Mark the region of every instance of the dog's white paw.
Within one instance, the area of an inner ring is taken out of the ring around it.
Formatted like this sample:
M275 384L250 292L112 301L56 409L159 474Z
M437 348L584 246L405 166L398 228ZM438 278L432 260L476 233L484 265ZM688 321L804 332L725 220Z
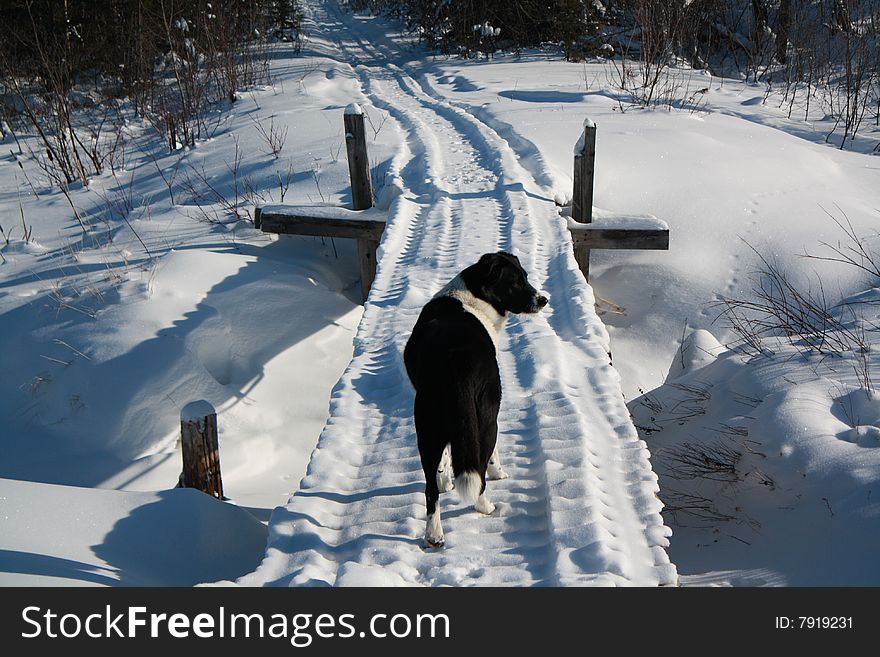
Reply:
M487 468L486 477L490 480L501 480L509 478L509 474L505 471L501 465L494 465L490 462L489 466Z
M424 547L427 549L435 549L442 548L445 544L445 539L442 535L439 537L430 537L426 536L424 540Z
M486 477L491 480L500 480L508 478L509 476L502 466L499 454L498 444L496 441L496 444L487 466Z
M427 516L426 523L426 531L424 539L425 548L438 548L443 546L445 542L444 536L440 520L440 513L438 508L435 513Z
M442 470L438 470L437 477L437 483L440 494L441 493L449 492L455 488L454 484L454 480L449 470L444 471Z
M475 509L479 512L486 515L491 515L496 509L495 505L490 502L484 495L480 495L475 504Z

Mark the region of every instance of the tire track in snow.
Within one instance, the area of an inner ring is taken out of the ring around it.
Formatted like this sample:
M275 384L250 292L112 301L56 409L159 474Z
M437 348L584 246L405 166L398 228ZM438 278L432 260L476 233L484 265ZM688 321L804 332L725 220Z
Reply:
M654 496L657 481L651 470L646 445L638 439L619 394L600 394L608 379L617 381L617 373L612 368L602 365L598 374L595 364L584 363L602 412L586 419L577 411L585 436L590 426L606 424L603 431L593 433L612 437L603 444L595 439L591 442L602 454L602 461L616 463L635 462L635 468L628 464L625 470L610 468L607 479L595 487L601 504L608 509L614 507L612 488L631 497L634 503L631 507L623 506L614 517L602 514L606 521L615 524L615 531L609 531L605 542L630 560L636 557L625 547L640 543L640 531L650 526L652 519L657 525L660 506ZM525 255L540 251L540 245L548 242L565 245L565 258L555 258L555 286L545 285L548 289L564 290L581 282L578 274L572 276L569 240L555 209L545 202L540 208L535 195L506 186L503 192L509 209L504 215L535 218L542 213L550 226L556 225L556 240L545 234L541 240L532 240L533 251L529 249L522 252L528 269L533 272ZM595 346L609 341L603 326L588 316L592 311L592 298L561 305L568 318L561 318L554 311L557 304L546 314L557 336L595 357L602 358ZM510 150L506 140L499 136L493 129L459 108L447 107L434 96L402 79L398 72L403 87L416 97L429 96L430 100L424 101L452 120L458 119L466 125L465 132L488 149L494 150L502 163ZM653 547L660 548L665 542L666 529L660 524L646 533ZM649 570L654 565L663 565L667 558L662 549L652 550L652 558L638 565L641 570ZM643 480L629 481L629 472L649 472L647 481L651 484L646 492ZM580 407L575 395L562 397L554 401L558 405L566 404L574 409ZM601 329L585 336L577 336L577 328L591 325ZM522 181L528 180L528 173L516 163L511 167ZM590 467L596 470L595 460L601 457L591 451ZM581 321L574 322L573 309L580 310ZM635 509L645 509L643 513L626 513ZM569 285L558 285L559 280L567 279ZM568 363L560 358L558 365L563 366ZM626 575L622 568L617 568L621 575ZM521 208L514 209L517 199ZM606 422L609 417L617 421Z
M535 582L554 583L552 553L546 520L546 487L540 466L534 467L533 460L536 449L533 429L536 421L534 408L530 408L531 421L508 422L503 418L510 418L521 404L521 396L510 391L505 393L501 427L502 441L506 433L517 437L514 446L518 453L506 465L512 476L511 483L516 482L515 492L504 490L505 482L493 483L493 499L502 513L506 507L526 510L525 514L503 514L512 517L498 527L486 526L476 536L478 548L485 549L488 536L498 535L499 547L515 545L528 546L529 553L524 565ZM495 221L501 210L491 197L481 203L484 207L474 207L479 198L456 200L460 224L465 221L464 213L483 215L490 220L471 232L472 247L464 253L456 253L455 265L448 267L443 281L430 289L438 289L443 283L485 251L510 247L509 231L503 222ZM395 103L380 97L377 104L390 109L413 131L418 132L419 115L425 116L434 130L442 127L447 135L460 132L450 123L416 98L402 76L395 74L396 81L405 94L397 93ZM471 173L490 172L491 160L486 150L474 150L467 138L444 140L462 160L447 181L469 189L473 181L466 175L469 164ZM486 183L490 186L497 180L495 175L477 176L478 194L485 195ZM505 581L523 583L522 575L506 574ZM455 570L454 564L444 563L443 567L433 567L434 571ZM529 511L537 505L541 512L536 515ZM427 141L437 142L433 130ZM539 480L540 488L535 492L534 478ZM486 525L493 519L483 519ZM510 218L509 212L502 217Z
M494 150L502 163L509 150L506 141L495 133L490 127L476 120L465 112L446 106L434 97L426 98L427 94L421 89L417 87L400 72L396 72L396 76L403 89L418 99L425 105L431 107L447 119L460 121L456 127L459 131L467 134L472 140L482 142L485 149L479 151ZM625 422L607 423L604 433L613 437L604 451L605 461L619 462L635 458L638 466L649 473L649 481L652 476L644 443L640 443L627 418ZM626 536L624 540L618 540L618 535L609 530L607 534L616 540L608 540L618 552L626 553L625 545L637 544L640 538L637 534L642 527L643 521L652 519L624 513L628 518L609 518L606 513L603 517L616 525L615 530ZM583 321L574 324L571 320L572 314L568 312L568 321L554 322L560 330L555 332L561 337L566 337L580 348L587 347L587 352L602 359L603 354L596 349L596 337L603 338L602 342L607 343L607 335L601 326L595 321L591 324L600 326L602 330L594 332L593 336L575 337L575 332L571 330L572 326L589 326L591 322ZM626 494L631 494L630 489L639 488L640 481L634 486L626 480L626 476L618 476L618 470L612 467L609 471L609 479L613 481L607 485L604 479L602 486L596 486L601 504L606 508L611 508L613 503L609 501L610 495L604 491L613 484ZM514 203L511 199L516 193L507 188L502 192L508 208L503 217L534 215L534 196L527 200L528 206L517 212L513 208ZM616 409L614 404L602 403L603 411L598 417L589 418L592 424L601 424L609 417L627 415L618 391ZM636 490L633 494L637 506L648 509L648 513L643 515L658 514L660 507L651 490L647 496L642 492ZM559 226L563 223L558 220L555 208L544 202L543 214L548 216ZM563 397L554 401L556 405L566 404L573 409L577 407L576 400L569 397ZM568 237L564 232L556 242L565 246L566 254L571 261ZM591 378L594 390L598 392L602 386L601 377L593 375ZM609 367L604 367L602 374L614 381L617 373ZM665 553L654 551L653 557L660 560L656 565L662 565L666 560ZM528 180L528 173L515 165L513 170L520 169L517 176L524 180ZM532 245L536 251L540 249L540 240L532 239ZM594 460L590 464L593 469L597 468L594 462L599 457L594 453L590 453ZM558 274L571 274L572 269L570 265ZM601 401L608 401L608 395L598 395ZM651 540L656 542L657 532L651 532ZM592 308L592 299L588 299L589 307ZM659 534L664 535L666 530L660 529ZM655 564L648 561L648 568ZM581 311L587 304L581 303ZM587 420L582 420L583 425L587 425ZM622 568L617 568L622 576ZM521 197L525 192L518 192ZM559 263L560 259L556 258L555 262ZM620 440L621 445L614 444ZM586 337L595 338L589 341ZM526 253L534 253L531 249ZM556 286L565 289L566 286ZM551 319L554 313L550 311ZM660 540L661 545L666 541Z
M405 192L392 203L377 276L356 338L354 359L332 394L331 413L299 491L271 517L268 555L258 570L241 582L277 584L479 584L672 583L676 574L661 546L667 541L646 449L629 421L614 371L607 363L607 334L592 309L592 293L577 271L566 232L553 203L503 139L490 126L429 93L356 28L331 2L315 7L320 23L338 38L373 105L387 111L405 132L411 157L396 173ZM499 511L487 518L460 504L454 492L440 498L447 545L442 551L424 552L419 545L424 527L423 481L411 415L413 395L402 362L403 346L423 304L448 280L484 252L503 248L517 252L536 284L551 292L551 306L544 315L511 319L498 353L504 388L499 427L500 453L511 478L488 486Z

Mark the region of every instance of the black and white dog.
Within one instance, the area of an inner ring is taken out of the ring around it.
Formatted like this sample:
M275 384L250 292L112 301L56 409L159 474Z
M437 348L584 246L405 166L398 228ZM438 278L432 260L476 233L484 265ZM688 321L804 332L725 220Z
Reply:
M464 270L444 287L422 310L404 351L405 368L416 391L414 413L418 447L426 480L427 523L425 541L428 547L441 547L444 541L438 504L439 494L452 488L452 470L456 488L463 500L474 503L477 511L491 515L495 507L485 496L485 479L502 479L508 476L501 466L496 448L497 423L502 391L496 355L497 338L508 313L536 313L549 301L529 284L526 273L515 256L505 252L482 255L478 262Z

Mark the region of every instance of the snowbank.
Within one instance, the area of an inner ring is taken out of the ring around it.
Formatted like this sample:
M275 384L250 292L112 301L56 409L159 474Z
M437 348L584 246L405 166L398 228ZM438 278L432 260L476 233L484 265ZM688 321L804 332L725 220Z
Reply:
M0 410L0 477L53 484L134 491L160 491L176 484L180 471L179 412L188 402L202 398L217 408L225 493L262 521L296 489L326 418L331 391L351 356L354 333L361 314L356 247L351 240L264 235L247 220L257 203L350 203L343 128L344 107L356 102L379 129L367 134L371 163L381 177L400 137L365 98L333 44L314 37L298 55L286 44L272 44L272 85L251 90L217 115L211 138L172 153L148 125L134 119L125 126L125 164L69 191L70 199L89 229L84 235L67 200L27 154L27 143L40 150L33 138L21 133L22 155L10 140L0 159L0 212L5 239L0 240L0 326L5 346L0 352ZM0 565L20 582L44 571L56 580L93 572L95 582L183 584L242 575L245 560L230 552L231 567L204 569L187 578L182 567L162 576L170 546L152 541L141 547L128 541L141 521L165 542L157 512L175 529L190 510L211 521L210 530L219 535L222 522L189 500L190 492L131 495L95 490L77 524L62 524L64 536L52 532L53 505L43 498L57 487L16 484L16 517L30 519L36 530L11 539L4 527L0 540L15 555ZM274 153L264 134L287 135ZM86 566L57 569L60 559ZM21 216L33 237L22 240ZM186 503L179 522L172 506ZM392 198L393 191L376 189L381 198ZM94 553L89 546L104 546L110 553ZM60 509L72 508L55 494ZM117 518L124 534L112 531Z
M654 455L653 463L660 480L660 496L666 505L664 516L673 528L670 556L683 572L700 573L728 570L761 572L760 578L746 577L748 584L875 586L880 584L880 568L876 556L880 547L880 503L875 492L880 484L880 395L866 385L861 375L863 364L858 353L817 353L779 339L763 339L764 355L746 354L724 349L706 330L689 335L671 367L666 384L634 400L629 406ZM880 367L877 330L867 333L874 346L869 358L869 372ZM742 572L717 576L720 582L740 583ZM875 306L867 307L875 326L880 314Z
M178 489L149 493L140 493L91 489L0 479L0 586L187 586L237 577L252 570L260 563L266 540L266 527L244 510L194 490Z

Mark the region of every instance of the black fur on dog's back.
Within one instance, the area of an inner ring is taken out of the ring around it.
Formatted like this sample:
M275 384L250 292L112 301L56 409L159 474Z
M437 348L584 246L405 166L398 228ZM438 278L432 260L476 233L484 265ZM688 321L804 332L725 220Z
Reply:
M451 297L438 297L424 307L404 352L406 369L416 391L414 411L419 450L422 457L427 483L426 495L430 501L438 496L436 474L445 446L450 445L453 474L457 476L469 471L479 472L484 488L486 467L494 449L497 433L497 419L501 398L501 383L494 345L488 332L477 318L465 309L461 301ZM433 505L429 504L428 514L433 513Z
M495 507L484 496L488 466L495 450L502 389L495 342L508 313L536 313L549 302L529 284L527 275L516 256L504 251L485 255L454 278L423 308L404 351L405 368L416 391L414 410L418 446L425 476L427 517L426 542L435 548L443 543L438 504L439 494L438 471L448 444L456 489L463 500L474 503L480 513L491 514ZM505 477L499 461L494 461L492 477Z

